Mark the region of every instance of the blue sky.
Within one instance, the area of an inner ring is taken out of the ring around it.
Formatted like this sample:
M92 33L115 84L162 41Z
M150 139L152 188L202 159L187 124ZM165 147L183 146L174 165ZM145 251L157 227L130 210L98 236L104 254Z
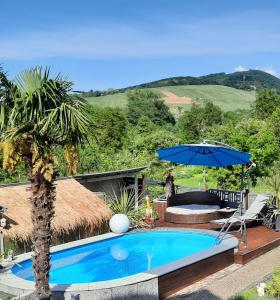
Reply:
M218 72L232 72L236 70L260 69L279 76L280 72L280 0L103 0L49 0L45 1L25 0L11 0L1 3L0 16L0 62L11 78L24 69L38 65L51 66L53 73L61 72L75 83L75 88L80 90L95 89L117 88L173 76L195 75L195 76Z

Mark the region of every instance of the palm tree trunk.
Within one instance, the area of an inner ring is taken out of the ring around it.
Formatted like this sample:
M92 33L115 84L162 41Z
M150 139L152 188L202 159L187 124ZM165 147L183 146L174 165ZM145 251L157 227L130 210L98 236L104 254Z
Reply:
M38 173L29 176L31 183L32 218L33 228L32 234L33 260L33 270L35 278L35 284L36 288L35 297L39 300L46 300L50 299L51 295L49 284L50 258L51 228L51 223L54 213L54 202L56 193L56 189L53 181L49 183L39 171Z

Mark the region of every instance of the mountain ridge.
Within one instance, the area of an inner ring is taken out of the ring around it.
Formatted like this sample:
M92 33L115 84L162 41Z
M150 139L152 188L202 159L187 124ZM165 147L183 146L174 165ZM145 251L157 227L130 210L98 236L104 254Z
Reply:
M132 86L122 89L118 89L118 91L130 89L141 88L162 87L166 86L185 85L222 85L231 87L239 89L251 90L263 88L273 88L280 92L280 79L275 76L260 70L250 70L246 71L242 71L230 73L220 72L222 73L215 73L197 77L191 76L185 76L171 77L150 82Z
M84 97L90 97L99 96L118 93L133 89L144 88L156 88L168 86L198 85L221 85L243 90L256 90L264 88L275 89L280 93L280 78L260 70L256 70L252 69L252 70L229 73L222 72L220 73L215 73L197 77L193 76L183 76L171 77L149 82L118 89L111 89L104 91L91 90L87 92L83 92Z

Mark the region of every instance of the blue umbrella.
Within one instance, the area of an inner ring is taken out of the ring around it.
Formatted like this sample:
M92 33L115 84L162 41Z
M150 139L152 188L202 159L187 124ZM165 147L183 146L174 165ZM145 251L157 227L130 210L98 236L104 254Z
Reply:
M199 144L191 144L179 145L172 147L161 149L156 151L159 156L159 160L169 161L177 164L188 165L206 166L223 167L241 164L241 165L250 164L251 154L244 152L239 151L233 148L219 145L215 145L204 143Z

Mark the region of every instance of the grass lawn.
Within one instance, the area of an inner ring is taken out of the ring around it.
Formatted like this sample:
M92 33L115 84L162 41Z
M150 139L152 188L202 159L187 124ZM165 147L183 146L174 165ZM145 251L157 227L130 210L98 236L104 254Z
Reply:
M178 166L173 170L173 175L175 180L175 184L178 185L192 187L197 187L204 188L205 186L204 181L205 183L205 178L207 179L208 187L211 188L216 188L216 180L212 173L207 173L206 171L206 176L203 172L203 167L195 166Z
M185 96L190 97L198 103L202 103L206 100L211 100L215 104L219 106L222 110L227 111L233 111L237 109L249 109L251 104L255 99L255 92L251 91L252 92L237 89L229 87L217 85L188 85L186 86L173 86L158 88L153 88L151 89L159 92L163 90L165 91L169 91L181 97ZM119 107L123 108L127 105L127 100L126 93L116 93L116 94L104 96L97 97L93 97L85 98L91 103L103 107L109 106L110 107ZM170 105L173 112L177 111L179 106L185 108L185 109L191 107L188 105L183 105L173 104L175 105Z
M92 104L97 105L101 107L118 107L123 108L126 106L127 102L127 98L125 93L115 93L117 94L103 96L97 97L90 97L85 99L88 101Z
M206 100L210 100L218 106L225 111L233 111L239 109L249 109L251 104L255 99L255 92L251 92L237 89L229 87L217 85L190 85L188 86L173 86L161 88L157 88L157 90L167 90L181 97L184 96L190 97L198 103L202 103Z
M176 179L175 177L175 184L177 185L193 187L198 187L203 188L205 187L204 182L204 178L203 174L196 174L189 178L180 178ZM208 187L211 188L216 188L216 182L215 180L211 178L208 182Z
M189 167L182 166L178 166L174 169L173 174L176 185L183 186L203 188L205 187L204 182L204 178L203 169L202 167L188 166ZM250 190L253 192L259 193L266 192L270 192L270 188L267 186L263 180L259 180L256 186L251 186ZM215 174L215 170L209 170L211 171L207 172L206 179L207 179L208 187L211 188L216 189L217 187L217 182Z

